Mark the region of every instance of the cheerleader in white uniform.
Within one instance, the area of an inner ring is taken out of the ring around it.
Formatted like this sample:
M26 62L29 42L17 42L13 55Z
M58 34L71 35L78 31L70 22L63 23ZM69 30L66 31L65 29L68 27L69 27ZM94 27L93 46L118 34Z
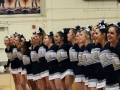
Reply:
M69 50L71 46L68 42L67 39L67 31L65 30L61 31L60 31L56 33L55 38L55 43L59 45L59 48L57 52L57 59L60 65L61 69L61 77L62 83L64 90L72 90L72 86L74 79L74 73L73 72L71 63L69 57Z
M20 68L21 76L20 80L21 78L21 85L24 90L28 90L27 85L27 80L26 73L26 69L24 67L22 59L22 53L21 46L21 42L24 38L24 36L19 34L15 37L15 44L17 47L17 56L20 62L17 64L21 64L22 68Z
M48 49L45 55L45 57L48 63L49 75L49 79L50 85L52 89L53 90L62 90L61 75L61 70L58 62L56 58L58 48L60 48L56 45L54 45L54 39L53 32L50 32L49 34L45 36L44 40L44 44L48 47Z
M33 34L31 38L31 43L32 47L30 55L31 56L32 64L33 80L34 82L35 80L36 85L38 90L43 90L43 85L42 84L41 77L40 64L39 65L40 61L39 63L39 58L38 54L39 46L36 39L36 33L35 35Z
M120 36L119 38L120 32L120 22L118 23L114 23L110 25L107 36L108 42L110 42L111 47L115 48L114 49L113 51L114 55L112 58L113 64L114 69L117 75L118 82L119 84L119 89L120 87L120 41L119 43L120 39Z
M44 30L42 28L38 28L40 29L36 32L36 39L39 45L38 55L39 57L39 61L41 74L40 74L42 82L44 89L44 90L48 90L50 88L48 76L49 76L48 66L47 61L45 58L46 51L47 49L47 45L46 47L43 43L43 41L45 34Z
M115 73L112 63L112 59L113 53L110 51L113 51L113 48L110 47L110 43L107 42L107 36L108 28L104 21L102 21L98 26L95 32L95 40L96 44L100 43L102 47L101 48L101 52L99 58L100 56L100 61L102 65L105 75L106 83L106 90L119 90L119 87L116 73Z
M11 71L15 85L15 89L18 90L22 90L20 82L20 75L18 71L18 64L17 60L15 56L16 55L15 52L17 51L14 50L14 46L12 46L14 42L14 35L12 35L11 38L7 36L5 37L4 42L6 46L5 52L6 52L9 62L10 60L11 66ZM6 68L6 71L8 71L9 67L8 69L8 65Z
M78 83L78 87L79 85L80 90L85 90L85 82L84 84L85 80L85 69L82 59L82 54L84 50L85 45L84 47L84 45L80 43L80 31L81 30L77 31L75 39L76 39L76 43L78 44L80 49L79 50L78 58L79 60L78 64L80 68L81 72L80 76L82 77L80 79L79 77Z

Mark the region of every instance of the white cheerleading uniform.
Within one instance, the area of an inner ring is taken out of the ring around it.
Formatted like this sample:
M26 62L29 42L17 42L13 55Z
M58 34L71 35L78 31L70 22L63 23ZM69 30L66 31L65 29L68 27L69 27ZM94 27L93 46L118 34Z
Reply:
M68 56L69 52L70 44L66 43L64 43L59 49L57 52L57 59L60 65L61 69L61 79L62 79L67 75L74 75L71 64L70 60Z
M47 61L45 58L45 54L46 54L47 47L42 43L39 48L38 53L40 65L40 66L41 75L40 73L41 77L42 78L49 76L48 66Z
M57 78L61 78L61 71L60 67L56 58L58 48L60 48L56 45L52 45L47 51L45 55L45 57L48 63L49 75L49 80L53 80Z

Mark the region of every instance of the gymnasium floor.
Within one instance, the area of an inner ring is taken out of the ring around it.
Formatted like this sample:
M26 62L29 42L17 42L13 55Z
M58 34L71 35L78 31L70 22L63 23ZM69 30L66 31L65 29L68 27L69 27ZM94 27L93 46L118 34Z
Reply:
M0 74L0 90L15 90L14 87L14 83L12 78L10 74ZM73 90L75 90L74 84L73 86Z

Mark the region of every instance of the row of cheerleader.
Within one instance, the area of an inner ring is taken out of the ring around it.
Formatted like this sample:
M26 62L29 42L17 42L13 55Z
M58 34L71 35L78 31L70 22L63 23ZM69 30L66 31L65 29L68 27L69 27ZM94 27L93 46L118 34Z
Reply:
M41 28L37 31L33 33L30 40L29 39L27 40L23 35L16 33L13 34L4 38L4 43L6 47L5 51L7 55L8 59L8 62L6 66L6 71L10 70L9 69L9 65L11 64L11 71L15 85L15 90L73 90L72 86L74 82L75 89L78 90L120 90L120 35L120 22L108 24L104 20L100 21L97 25L93 27L90 24L86 27L81 27L78 25L73 28L65 29L54 34L51 32L45 35L45 31Z

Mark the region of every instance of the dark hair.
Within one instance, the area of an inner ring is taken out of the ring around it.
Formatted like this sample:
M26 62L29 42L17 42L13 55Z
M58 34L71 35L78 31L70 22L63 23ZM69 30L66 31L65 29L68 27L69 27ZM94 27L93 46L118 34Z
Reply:
M65 30L57 32L61 38L63 37L64 38L63 40L64 44L66 42L68 42L67 37L67 32L68 34L67 30Z
M76 26L74 27L76 28L70 28L71 31L72 29L72 33L76 35L77 31L80 30L80 26L78 25Z
M31 45L30 40L25 40L24 45L26 49L30 49L29 48Z
M39 28L38 32L36 32L37 35L42 36L42 40L44 38L46 34L45 33L43 29L41 28Z
M107 23L106 25L105 20L103 20L97 25L97 29L99 29L99 31L103 34L104 33L106 35L105 40L107 40L107 36L108 28Z
M120 22L116 23L113 23L108 26L109 28L113 27L118 35L119 33L120 35Z
M54 35L52 31L51 32L50 31L48 35L47 33L48 38L51 39L53 44L55 43L54 39Z

